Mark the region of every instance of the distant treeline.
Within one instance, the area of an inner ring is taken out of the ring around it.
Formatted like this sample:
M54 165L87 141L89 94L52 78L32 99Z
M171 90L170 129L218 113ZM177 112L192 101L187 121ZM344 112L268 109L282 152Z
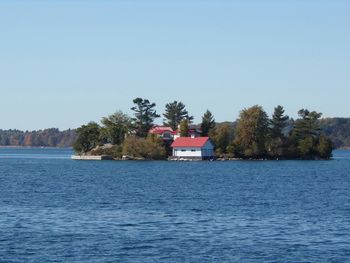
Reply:
M324 132L331 140L332 141L335 148L350 148L350 118L325 118L320 120L320 126L321 128Z
M48 129L35 131L6 130L0 130L0 146L16 146L49 147L71 147L76 139L76 134L75 130L69 129L70 130L61 131L55 128Z

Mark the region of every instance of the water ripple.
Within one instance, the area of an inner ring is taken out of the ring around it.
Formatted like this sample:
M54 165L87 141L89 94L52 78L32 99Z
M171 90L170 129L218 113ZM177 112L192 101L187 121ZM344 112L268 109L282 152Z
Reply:
M334 161L306 162L289 161L273 162L198 162L194 163L162 162L76 162L56 156L69 156L67 150L41 149L39 153L33 148L25 153L14 150L0 153L0 262L348 262L350 256L350 160L343 151ZM22 158L27 155L40 154L49 158Z

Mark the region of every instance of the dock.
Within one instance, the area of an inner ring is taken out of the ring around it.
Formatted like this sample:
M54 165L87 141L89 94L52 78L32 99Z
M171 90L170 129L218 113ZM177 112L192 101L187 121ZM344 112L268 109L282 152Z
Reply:
M95 156L91 155L75 155L71 156L71 159L74 160L113 160L113 157L108 155L99 155Z

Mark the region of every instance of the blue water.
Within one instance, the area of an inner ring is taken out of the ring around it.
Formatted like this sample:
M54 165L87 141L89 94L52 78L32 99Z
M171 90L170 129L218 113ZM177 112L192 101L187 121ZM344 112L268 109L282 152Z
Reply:
M156 161L152 162L112 161L73 161L68 158L72 152L68 149L0 149L0 262L350 262L350 151L337 151L333 161L243 161L221 162L176 162Z

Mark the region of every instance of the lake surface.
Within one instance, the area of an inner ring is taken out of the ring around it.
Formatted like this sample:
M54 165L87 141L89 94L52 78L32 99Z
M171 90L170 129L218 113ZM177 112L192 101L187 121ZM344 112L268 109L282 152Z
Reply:
M12 149L0 148L0 262L301 262L350 262L350 151L335 151L333 161L234 161L230 162L98 161L73 161L68 158L73 153L68 149Z

